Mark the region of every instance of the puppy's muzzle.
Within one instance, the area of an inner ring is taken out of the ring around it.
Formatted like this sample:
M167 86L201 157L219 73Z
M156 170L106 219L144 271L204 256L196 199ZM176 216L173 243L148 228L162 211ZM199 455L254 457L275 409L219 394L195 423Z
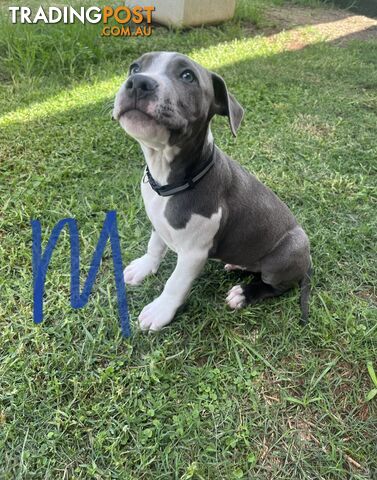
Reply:
M125 85L126 93L128 97L134 97L138 100L139 99L145 98L153 94L158 89L158 84L155 80L148 76L141 74L135 74L128 79Z

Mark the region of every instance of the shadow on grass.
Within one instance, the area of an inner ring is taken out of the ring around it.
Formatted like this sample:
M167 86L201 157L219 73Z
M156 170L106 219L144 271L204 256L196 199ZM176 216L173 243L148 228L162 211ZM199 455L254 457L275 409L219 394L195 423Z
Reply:
M371 17L377 17L377 3L373 0L333 0L334 6L341 8L346 8L355 13Z

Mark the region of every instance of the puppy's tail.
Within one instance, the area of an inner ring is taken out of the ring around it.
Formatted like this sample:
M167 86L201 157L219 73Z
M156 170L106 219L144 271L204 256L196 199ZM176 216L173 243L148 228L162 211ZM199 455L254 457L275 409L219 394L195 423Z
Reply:
M303 326L307 324L309 315L309 301L311 290L311 284L312 268L312 264L310 263L309 267L304 277L300 283L300 298L301 318L300 322Z

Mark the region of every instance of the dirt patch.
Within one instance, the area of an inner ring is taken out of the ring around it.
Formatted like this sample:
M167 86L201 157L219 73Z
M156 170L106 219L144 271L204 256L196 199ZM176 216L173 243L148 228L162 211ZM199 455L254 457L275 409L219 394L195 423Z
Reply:
M356 295L366 301L375 305L377 305L377 294L376 287L366 287L356 292Z
M266 12L266 28L261 32L265 35L273 36L283 31L292 31L292 35L291 50L297 50L313 42L304 33L303 29L309 27L315 36L328 42L332 42L340 46L351 40L377 40L377 19L370 18L362 15L357 15L351 12L337 9L323 8L306 8L294 6L273 7ZM250 26L246 26L245 31L250 34L255 34L255 27Z

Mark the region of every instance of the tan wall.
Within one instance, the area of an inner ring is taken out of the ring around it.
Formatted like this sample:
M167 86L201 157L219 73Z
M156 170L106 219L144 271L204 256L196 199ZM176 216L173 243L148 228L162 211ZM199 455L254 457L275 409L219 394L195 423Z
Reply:
M192 26L206 24L217 23L231 19L234 14L236 0L185 0L183 25L188 26Z
M234 14L236 0L143 0L135 1L130 2L126 1L125 4L129 6L136 5L147 6L154 5L156 8L153 17L156 21L165 25L184 26L196 26L204 24L208 24L217 23L231 19Z

